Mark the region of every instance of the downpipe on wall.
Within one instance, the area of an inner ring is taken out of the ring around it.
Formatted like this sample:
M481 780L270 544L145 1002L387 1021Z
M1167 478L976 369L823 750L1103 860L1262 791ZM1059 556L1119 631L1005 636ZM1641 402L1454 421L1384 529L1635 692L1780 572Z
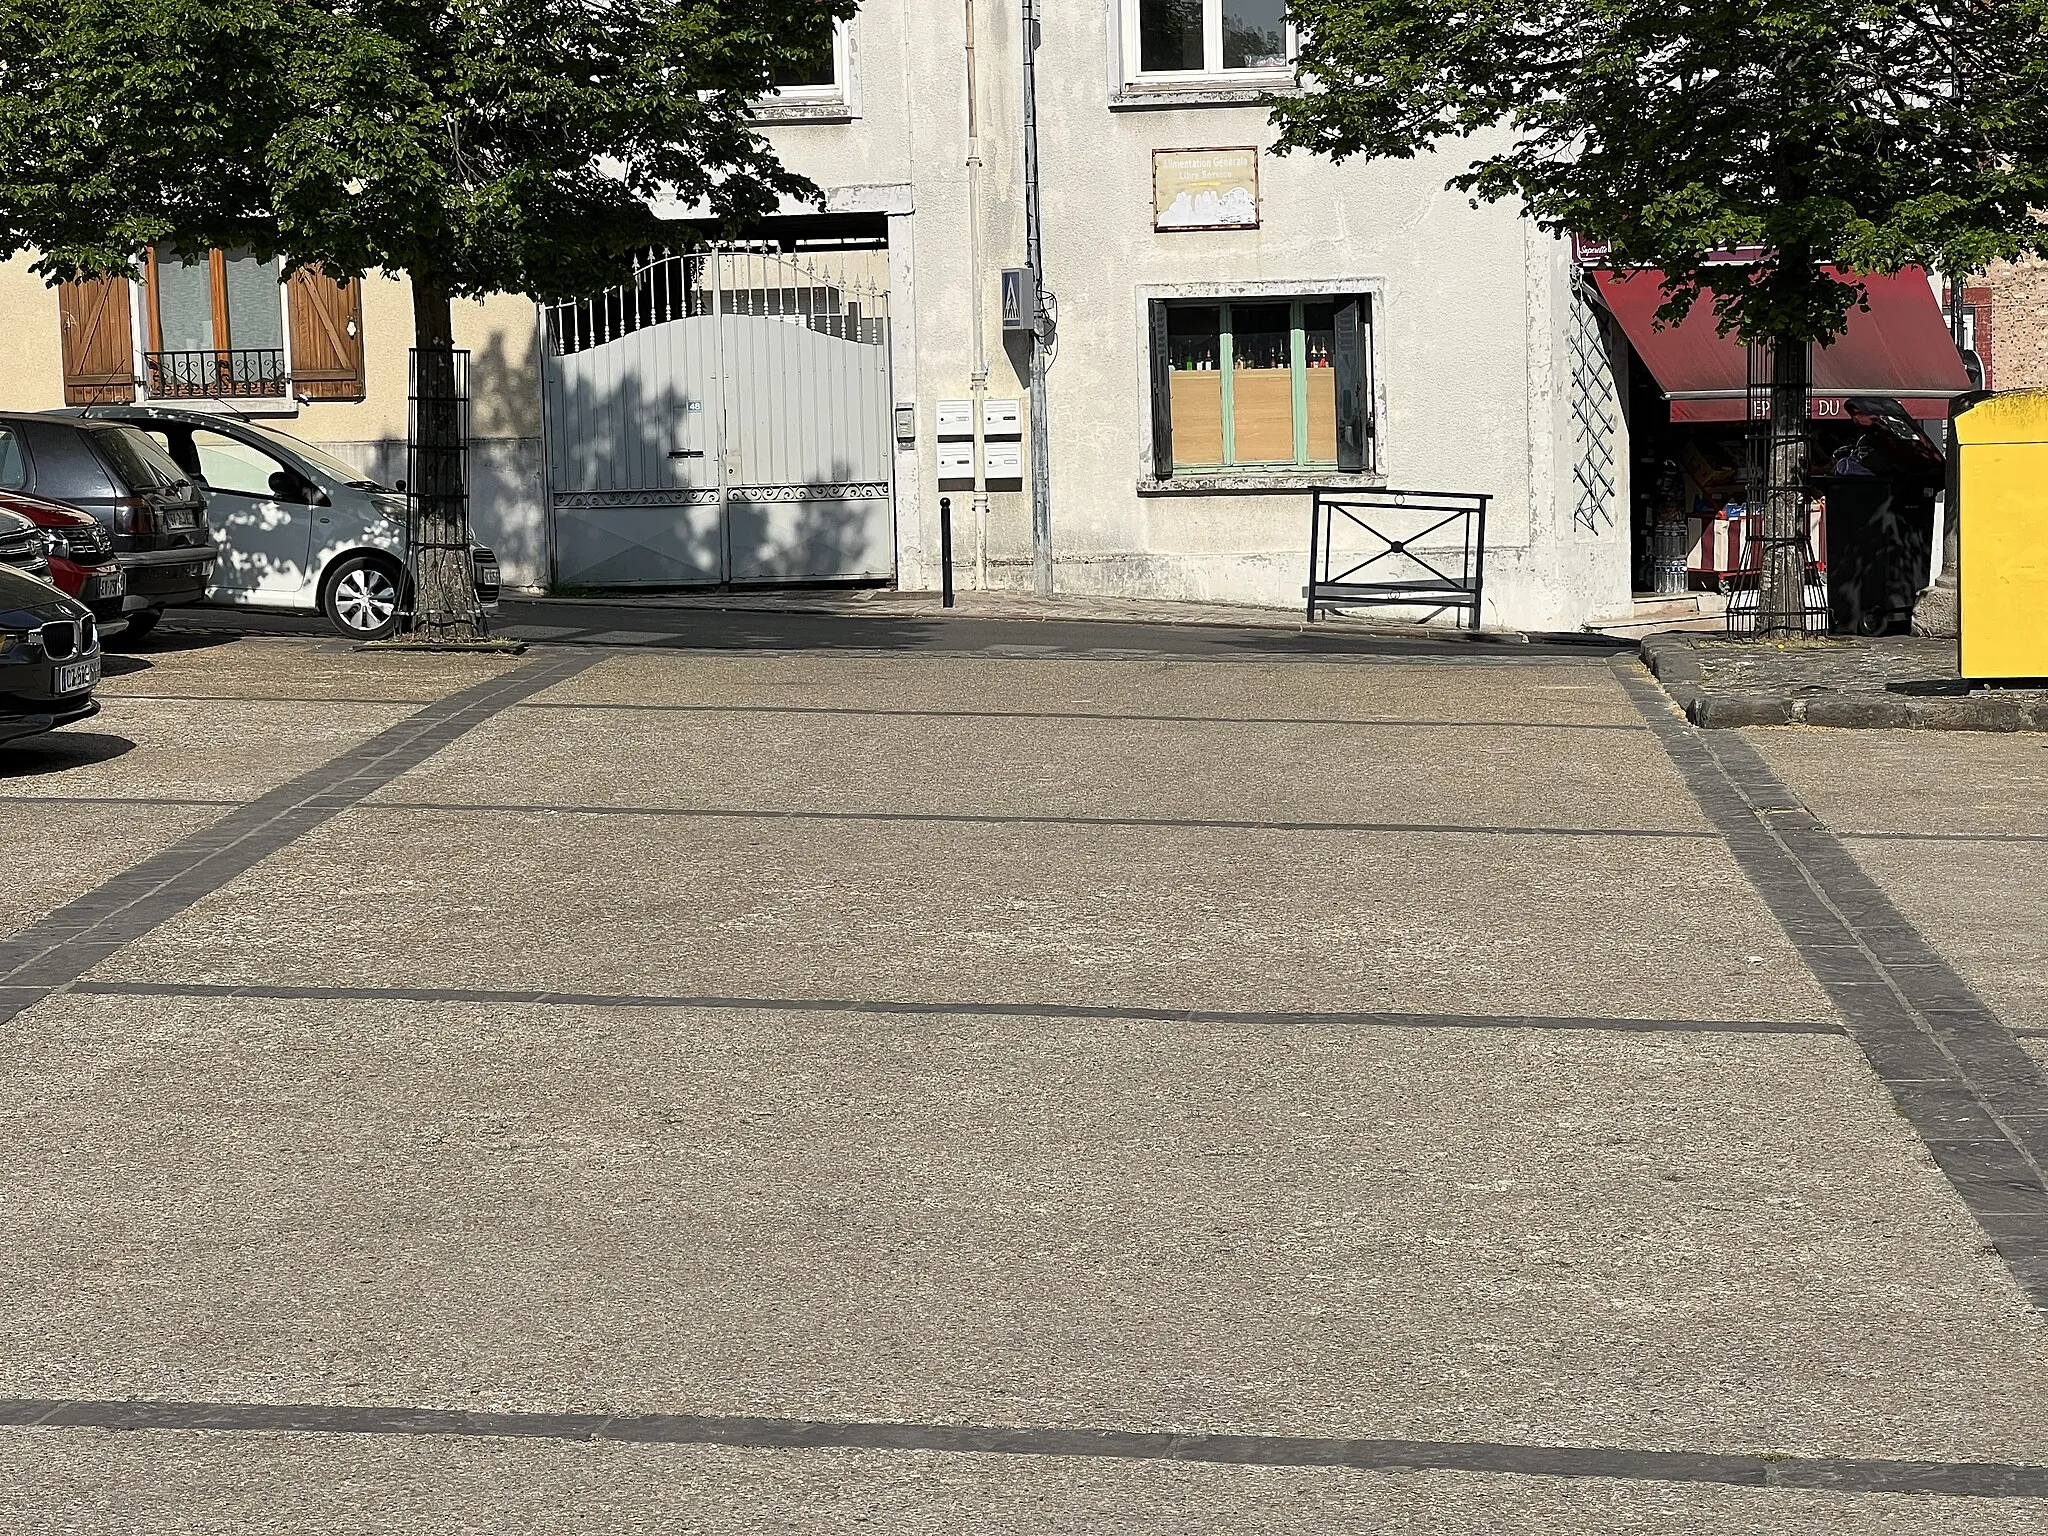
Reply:
M988 535L990 506L986 472L984 415L989 369L985 329L984 278L981 249L980 210L980 181L983 165L980 154L975 0L964 0L967 133L966 186L971 329L973 338L973 367L970 383L974 469L972 506L975 543L976 588L985 591L988 586Z
M1031 498L1034 591L1043 598L1054 593L1050 516L1048 394L1046 377L1052 313L1044 280L1035 57L1041 37L1037 0L1021 0L1027 265L1031 273L1036 311L1033 317L1030 384Z

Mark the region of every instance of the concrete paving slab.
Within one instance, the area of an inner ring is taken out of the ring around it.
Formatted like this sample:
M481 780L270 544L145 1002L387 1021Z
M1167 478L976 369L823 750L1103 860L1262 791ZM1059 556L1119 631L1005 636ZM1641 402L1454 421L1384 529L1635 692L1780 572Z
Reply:
M2025 834L2048 839L2048 747L2038 735L1867 730L1853 733L1806 728L1746 731L1744 736L1786 784L1834 831L1933 834Z
M971 712L1043 712L1323 720L1368 718L1604 725L1641 729L1641 717L1620 689L1605 660L1528 662L1364 657L1349 662L1227 663L1188 661L1006 660L974 657L663 654L618 655L537 697L537 702L705 707L957 710Z
M254 798L357 745L412 713L417 706L241 699L230 696L215 700L112 697L86 729L55 732L0 752L0 799L104 797L127 799L240 801Z
M380 801L795 809L896 813L1394 822L1712 831L1664 751L1647 732L1536 732L1508 727L1321 725L1082 718L1064 720L865 715L683 713L592 709L518 709L492 721L381 792Z
M345 812L95 971L102 979L404 985L426 977L443 986L642 993L1118 1003L1154 1008L1372 1009L1692 1018L1829 1018L1822 992L1729 856L1714 844L1632 838L1242 830L1238 829L529 814L383 808Z
M1850 840L1845 846L1935 949L2009 1027L2048 1027L2048 846L2039 843L1887 841Z
M1180 1536L1350 1536L1358 1531L1513 1536L1533 1532L1667 1532L1677 1528L1702 1536L1804 1536L1827 1530L1882 1536L2036 1536L2041 1510L2034 1502L1802 1492L1438 1473L1392 1473L896 1453L399 1440L349 1436L245 1436L54 1430L0 1430L0 1515L25 1529L62 1530L84 1536L293 1536L316 1530L375 1536L613 1536L620 1532L690 1532L694 1536L815 1536L882 1531L912 1536L1098 1536L1110 1531Z
M342 639L195 634L153 638L143 650L113 659L98 694L103 700L130 697L358 700L372 702L428 702L454 693L521 665L519 657L497 654L362 652Z
M111 879L191 832L211 824L225 811L202 806L52 806L0 802L0 935L10 933Z
M1240 1028L948 1018L909 1021L654 1010L102 998L53 997L0 1036L0 1128L11 1148L0 1215L11 1297L0 1322L0 1395L360 1403L1158 1429L1953 1459L2043 1460L2048 1333L1847 1041L1825 1038Z

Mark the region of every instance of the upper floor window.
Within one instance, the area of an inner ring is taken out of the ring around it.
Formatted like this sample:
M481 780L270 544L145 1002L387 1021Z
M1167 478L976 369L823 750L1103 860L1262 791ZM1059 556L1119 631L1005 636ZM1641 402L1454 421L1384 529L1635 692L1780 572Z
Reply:
M779 68L773 74L776 91L767 104L844 100L848 76L848 40L845 22L835 20L826 34L822 34L801 64Z
M1293 30L1286 16L1286 0L1124 0L1127 75L1275 73L1289 71L1294 50Z
M145 309L148 331L146 381L150 394L159 398L239 396L284 396L287 390L281 269L276 259L262 260L247 248L185 253L166 243L149 252L145 275Z

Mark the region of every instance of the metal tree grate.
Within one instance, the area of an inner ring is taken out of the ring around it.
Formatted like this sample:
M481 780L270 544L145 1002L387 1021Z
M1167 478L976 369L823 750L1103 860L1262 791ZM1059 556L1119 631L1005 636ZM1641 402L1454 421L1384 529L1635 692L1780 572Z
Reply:
M457 564L465 584L454 589L474 596L468 583L473 555L469 513L467 448L470 434L470 405L467 379L470 353L463 349L409 351L409 387L407 564L410 575L402 599L407 629L431 635L445 633L477 621L476 606L456 607L419 597L422 586L432 593L438 585L422 578L424 572L450 564Z
M1772 358L1768 347L1749 346L1746 393L1747 433L1744 491L1748 513L1741 568L1731 579L1726 621L1728 633L1748 635L1784 632L1828 633L1829 609L1825 574L1817 561L1804 454L1800 453L1797 484L1788 490L1797 497L1797 515L1790 535L1769 535L1772 462L1782 448L1795 444L1804 448L1810 429L1808 422L1778 422L1772 407ZM1794 549L1802 568L1801 603L1793 630L1766 621L1761 610L1761 573L1774 550ZM1812 378L1810 350L1806 377Z
M1571 350L1571 406L1574 436L1574 520L1585 532L1598 534L1613 525L1616 488L1616 442L1619 425L1619 400L1603 313L1588 294L1582 271L1574 281L1569 342Z

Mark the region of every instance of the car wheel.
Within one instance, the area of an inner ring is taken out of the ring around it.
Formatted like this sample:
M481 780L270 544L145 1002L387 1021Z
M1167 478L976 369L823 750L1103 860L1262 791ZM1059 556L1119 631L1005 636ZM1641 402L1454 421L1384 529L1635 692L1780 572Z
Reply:
M343 636L360 641L387 638L397 627L400 616L400 570L392 561L374 556L350 556L338 564L329 580L324 608L332 624Z
M119 650L132 649L152 632L163 612L157 609L143 609L128 613L125 617L125 627L117 634L107 636L103 642L106 648Z

